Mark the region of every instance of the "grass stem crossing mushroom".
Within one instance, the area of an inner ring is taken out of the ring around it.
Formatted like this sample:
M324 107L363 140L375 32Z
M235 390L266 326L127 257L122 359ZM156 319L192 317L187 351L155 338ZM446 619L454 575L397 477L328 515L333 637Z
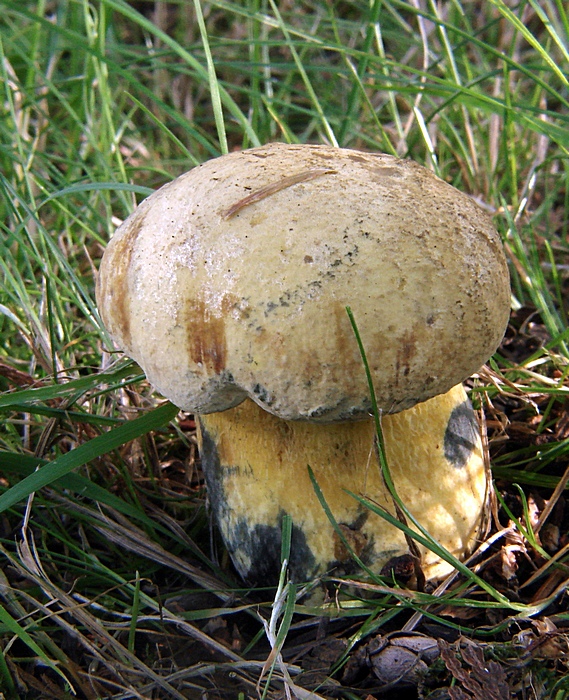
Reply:
M501 341L509 313L509 278L501 243L489 217L475 202L416 163L384 155L323 146L272 144L210 160L161 188L142 203L114 234L101 263L97 293L100 314L115 343L142 366L152 384L177 405L199 416L201 456L212 508L236 568L246 580L265 583L279 571L281 517L292 515L291 576L300 581L331 569L350 571L350 559L317 500L307 475L310 465L338 523L365 564L378 571L392 558L408 551L404 536L345 493L344 488L363 494L394 511L380 475L373 448L374 433L369 392L356 340L344 307L351 306L365 346L378 404L382 411L387 455L396 487L414 515L438 541L460 558L475 542L485 506L487 483L477 423L461 383L480 368ZM449 567L425 550L422 563L428 579L444 574Z

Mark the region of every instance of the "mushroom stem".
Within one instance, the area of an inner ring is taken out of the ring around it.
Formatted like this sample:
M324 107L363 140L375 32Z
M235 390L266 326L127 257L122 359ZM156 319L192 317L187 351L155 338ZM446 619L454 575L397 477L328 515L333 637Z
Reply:
M354 499L346 490L365 496L395 515L394 503L384 483L374 448L374 421L368 420L324 425L278 419L248 399L236 407L220 413L199 416L199 444L210 502L226 546L239 573L251 583L275 580L280 568L281 524L284 513L290 515L294 524L289 568L293 580L304 581L324 572L349 573L356 567L328 519L312 487L307 467L310 466L338 525L361 560L377 573L393 558L410 552L403 533ZM487 478L478 423L462 384L445 393L397 414L385 415L382 420L387 460L397 492L410 511L440 544L461 559L474 545L480 529L487 496ZM448 574L451 567L430 551L420 546L422 570L428 580Z

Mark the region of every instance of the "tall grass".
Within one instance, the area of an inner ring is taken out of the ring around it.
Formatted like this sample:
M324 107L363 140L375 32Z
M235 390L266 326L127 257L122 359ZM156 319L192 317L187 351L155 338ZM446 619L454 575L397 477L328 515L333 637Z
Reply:
M563 3L551 0L506 3L402 1L276 3L271 0L157 3L116 0L0 0L0 190L0 411L0 513L0 688L6 697L198 697L221 684L220 697L254 694L269 647L259 615L270 623L272 590L252 593L239 588L218 542L210 538L191 420L153 394L136 366L113 353L93 300L98 259L114 229L146 194L194 165L227 151L273 141L326 143L388 152L417 160L474 197L493 214L511 262L514 321L506 342L491 364L473 381L473 398L486 410L496 477L538 489L558 485L569 454L564 418L568 390L567 261L569 225L569 16ZM300 673L282 635L315 634L324 617L358 621L342 630L352 645L415 609L440 622L443 606L464 605L465 588L439 597L385 586L370 598L355 588L341 610L331 603L315 609L299 603L278 635L290 680ZM509 608L502 603L491 632L507 628L510 615L535 615L560 602L563 578L540 603L522 598ZM566 693L556 676L531 670L533 685ZM264 693L276 698L286 676L276 665ZM481 595L472 580L467 599Z

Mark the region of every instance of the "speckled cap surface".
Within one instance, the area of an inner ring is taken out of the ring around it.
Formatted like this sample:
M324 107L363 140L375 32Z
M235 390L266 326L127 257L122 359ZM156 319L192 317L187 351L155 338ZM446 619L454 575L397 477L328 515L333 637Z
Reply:
M284 419L329 422L363 418L370 412L369 394L362 362L345 307L351 306L367 353L380 409L395 413L446 391L478 370L499 344L507 323L510 305L509 278L501 243L488 215L475 202L416 163L390 156L324 146L272 144L210 160L166 185L145 200L117 230L102 259L96 294L102 319L117 346L139 363L154 386L180 408L199 413L223 411L250 397L264 409Z

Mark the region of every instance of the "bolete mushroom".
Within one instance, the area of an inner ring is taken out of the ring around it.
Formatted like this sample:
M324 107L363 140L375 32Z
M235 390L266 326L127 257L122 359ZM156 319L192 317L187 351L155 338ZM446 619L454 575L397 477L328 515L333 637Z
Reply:
M290 573L299 582L329 570L350 571L351 559L316 496L307 472L309 464L344 537L365 564L378 572L390 559L409 552L404 535L345 492L357 492L395 512L377 463L369 391L358 346L345 307L351 306L364 344L383 421L387 457L396 489L412 513L437 541L459 558L474 546L485 508L487 481L477 421L461 382L479 369L500 343L509 315L509 277L501 243L488 215L471 199L414 162L385 155L324 146L273 144L212 159L166 185L145 200L114 234L101 263L97 294L102 319L115 343L142 366L152 384L178 406L199 416L201 456L211 505L235 567L250 582L272 582L280 567L281 521L286 513L293 521ZM426 578L438 578L451 568L428 550L421 550Z

